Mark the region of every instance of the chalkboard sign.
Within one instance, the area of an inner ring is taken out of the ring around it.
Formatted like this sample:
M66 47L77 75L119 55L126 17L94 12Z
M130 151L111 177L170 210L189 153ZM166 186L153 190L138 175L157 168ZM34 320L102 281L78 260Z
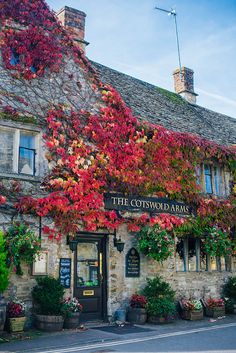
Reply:
M126 277L140 277L140 257L138 252L135 248L131 248L126 255Z
M59 276L61 285L65 288L70 288L71 282L71 259L67 258L61 258L60 261Z

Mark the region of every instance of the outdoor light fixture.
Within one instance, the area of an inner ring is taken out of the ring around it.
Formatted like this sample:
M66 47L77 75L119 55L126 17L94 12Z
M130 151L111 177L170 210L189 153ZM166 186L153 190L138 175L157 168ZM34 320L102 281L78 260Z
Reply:
M67 246L68 244L70 249L73 253L77 248L77 242L78 244L77 239L76 241L73 237L72 240L68 235L67 238Z
M124 248L124 244L126 243L122 242L121 237L120 239L120 236L118 240L116 236L116 230L114 233L114 240L113 238L114 248L115 246L120 253L122 252Z

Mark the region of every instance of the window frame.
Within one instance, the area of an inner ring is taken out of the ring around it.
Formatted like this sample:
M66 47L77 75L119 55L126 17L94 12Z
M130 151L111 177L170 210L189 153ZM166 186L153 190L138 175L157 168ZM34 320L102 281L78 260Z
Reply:
M0 170L0 173L7 174L15 174L29 176L33 177L37 175L38 174L37 167L37 152L39 149L39 142L38 135L39 137L39 132L27 129L23 129L23 128L5 126L1 125L0 128L1 131L6 131L13 132L13 136L12 157L12 169L11 171L7 170ZM20 172L19 168L20 156L20 149L22 148L27 149L29 148L27 148L20 146L20 134L22 133L29 134L29 135L34 137L34 147L33 149L29 149L33 151L33 172L31 173L24 173Z
M213 269L211 264L212 260L211 261L212 257L210 255L206 254L206 267L205 269L201 269L201 238L196 238L189 236L188 237L180 238L178 239L183 241L183 254L184 256L182 260L183 264L182 268L184 269L182 270L178 269L177 262L176 260L175 262L176 272L189 273L199 272L203 273L208 272L230 272L231 270L231 265L230 258L226 257L224 257L224 267L222 270L222 263L221 258L215 258L216 260L216 269ZM189 267L189 239L195 239L196 258L196 262L195 266L196 270L190 270Z
M200 184L202 187L203 192L207 195L214 195L218 197L224 197L228 195L228 190L229 188L225 173L227 173L226 172L223 166L221 166L216 163L211 164L209 163L203 163L201 167L201 171L200 182L199 184L197 180L198 185ZM211 179L211 187L212 191L211 193L207 192L206 183L206 175L205 171L207 166L208 167L211 173L207 175L209 175ZM196 177L199 181L199 177L196 172Z

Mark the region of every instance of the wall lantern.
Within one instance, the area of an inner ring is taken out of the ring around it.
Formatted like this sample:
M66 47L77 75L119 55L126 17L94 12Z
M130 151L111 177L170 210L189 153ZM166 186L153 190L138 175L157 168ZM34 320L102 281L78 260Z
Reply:
M67 236L67 246L68 244L70 249L73 253L77 248L77 244L78 244L77 240L73 239L75 238L69 238L71 237Z
M124 250L124 244L126 243L122 242L122 241L120 237L119 238L118 240L116 236L116 230L114 233L114 240L113 238L114 248L115 246L120 253Z

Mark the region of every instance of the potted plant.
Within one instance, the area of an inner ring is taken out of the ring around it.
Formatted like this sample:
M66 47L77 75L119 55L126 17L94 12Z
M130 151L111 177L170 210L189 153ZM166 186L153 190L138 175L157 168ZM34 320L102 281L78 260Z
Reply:
M175 318L176 309L175 304L175 291L171 288L170 284L165 281L160 277L155 277L155 278L147 280L147 284L142 293L147 297L147 307L146 305L148 316L148 321L155 324L162 323L168 323L172 322Z
M9 332L21 332L24 330L25 320L26 322L25 311L25 303L15 297L15 298L9 301L7 305L7 325Z
M82 310L82 305L79 303L78 298L74 297L69 297L65 299L64 298L62 305L62 312L64 316L65 320L64 321L64 328L69 329L74 329L78 327L79 325L79 320L80 314Z
M32 295L35 307L36 315L36 324L37 328L46 331L58 331L62 330L64 321L62 310L62 305L63 299L64 289L59 280L49 276L45 276L36 278L37 284L32 291Z
M181 311L181 315L182 319L191 320L191 321L203 319L203 309L202 304L200 300L191 299L187 300L185 299L183 299L179 301L179 303Z
M215 318L226 315L225 314L225 303L223 299L217 298L211 298L211 297L207 299L203 299L202 302L204 307L205 315L209 317Z
M145 296L137 294L133 294L130 299L129 306L127 314L127 320L132 323L139 324L143 324L146 322L147 318L147 310L146 312L147 299Z
M0 332L3 331L5 323L6 317L6 303L3 296L2 295L3 292L7 289L8 285L9 272L6 263L6 259L7 255L5 245L5 241L4 236L2 231L0 231Z

